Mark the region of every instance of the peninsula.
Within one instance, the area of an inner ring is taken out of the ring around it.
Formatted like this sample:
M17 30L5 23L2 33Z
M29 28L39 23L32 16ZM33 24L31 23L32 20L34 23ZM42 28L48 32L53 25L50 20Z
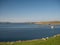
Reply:
M60 21L49 21L43 22L45 21L41 22L32 22L35 24L60 24Z

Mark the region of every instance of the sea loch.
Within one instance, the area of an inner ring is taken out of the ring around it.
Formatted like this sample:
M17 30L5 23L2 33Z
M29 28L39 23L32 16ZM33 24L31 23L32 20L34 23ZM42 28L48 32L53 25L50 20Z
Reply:
M49 25L43 25L39 24L41 25L37 24L33 24L23 23L12 23L10 24L0 24L0 41L11 41L24 40L28 40L37 39L45 37L49 37L57 34L60 34L60 25L55 25L55 28L53 29L51 29Z

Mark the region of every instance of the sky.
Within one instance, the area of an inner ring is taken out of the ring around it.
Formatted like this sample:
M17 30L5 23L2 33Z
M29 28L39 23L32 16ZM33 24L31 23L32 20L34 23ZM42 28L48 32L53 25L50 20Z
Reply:
M0 22L30 22L43 21L60 21L60 0L0 0Z

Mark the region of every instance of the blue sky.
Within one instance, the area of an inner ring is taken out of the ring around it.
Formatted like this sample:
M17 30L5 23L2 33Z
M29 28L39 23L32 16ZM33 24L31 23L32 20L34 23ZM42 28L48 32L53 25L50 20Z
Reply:
M60 0L0 0L0 22L33 22L36 21L34 22L39 21L60 21Z

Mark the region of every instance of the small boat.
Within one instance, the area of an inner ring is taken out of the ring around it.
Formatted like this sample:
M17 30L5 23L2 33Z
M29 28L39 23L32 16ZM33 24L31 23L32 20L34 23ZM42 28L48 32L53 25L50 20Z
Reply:
M55 28L55 26L51 26L51 29Z

